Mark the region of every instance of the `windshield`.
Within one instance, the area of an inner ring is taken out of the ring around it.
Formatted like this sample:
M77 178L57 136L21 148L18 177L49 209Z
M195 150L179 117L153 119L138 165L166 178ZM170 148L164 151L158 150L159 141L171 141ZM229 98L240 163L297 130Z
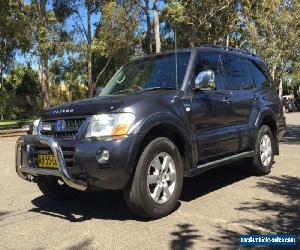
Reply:
M135 91L139 91L162 88L163 89L176 89L176 74L175 57L175 53L170 53L172 54L167 54L144 58L133 62L128 64L119 70L116 75L112 78L100 94L101 96L118 94L134 92ZM183 81L190 56L190 52L177 52L177 68L178 86L180 87Z

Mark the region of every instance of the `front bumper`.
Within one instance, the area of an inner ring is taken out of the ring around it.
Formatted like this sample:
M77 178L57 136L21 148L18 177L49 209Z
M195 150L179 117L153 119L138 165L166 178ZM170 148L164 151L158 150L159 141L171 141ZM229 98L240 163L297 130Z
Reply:
M34 135L36 136L26 135L28 136L23 136L18 139L16 145L16 170L18 174L22 179L26 179L30 176L35 176L42 175L60 177L66 184L72 188L83 191L87 190L88 183L81 180L74 179L70 174L66 166L63 154L61 148L55 140L49 137L41 135ZM53 153L58 164L58 170L48 169L34 168L23 162L23 148L28 145L45 145L50 147Z
M51 137L40 135L28 135L19 138L16 144L16 170L19 176L23 179L29 180L34 179L39 176L54 176L60 178L69 186L76 189L84 191L89 187L100 189L113 189L115 190L124 188L128 182L133 171L142 137L137 135L133 136L129 136L122 139L116 140L89 141L81 140L55 140ZM32 155L32 147L40 148L46 146L49 148L49 154L53 153L58 163L58 169L49 169L39 168L34 162ZM96 154L99 148L106 148L110 153L110 160L104 164L100 164L96 159ZM70 159L67 158L65 148L73 148L73 161L70 167Z

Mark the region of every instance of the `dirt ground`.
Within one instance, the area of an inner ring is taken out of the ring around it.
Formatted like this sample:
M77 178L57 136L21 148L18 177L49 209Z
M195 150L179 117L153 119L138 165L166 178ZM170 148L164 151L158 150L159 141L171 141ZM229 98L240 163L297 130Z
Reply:
M280 156L276 157L274 167L271 174L261 177L253 177L248 175L241 162L207 172L195 178L185 180L182 195L175 212L165 218L153 221L143 221L132 214L126 207L119 192L108 191L86 194L76 200L58 203L43 197L36 185L19 179L14 171L14 147L16 138L0 139L0 204L0 249L202 249L210 247L217 248L239 248L239 234L253 234L257 233L268 234L297 234L300 241L300 113L287 114L288 129L280 147Z

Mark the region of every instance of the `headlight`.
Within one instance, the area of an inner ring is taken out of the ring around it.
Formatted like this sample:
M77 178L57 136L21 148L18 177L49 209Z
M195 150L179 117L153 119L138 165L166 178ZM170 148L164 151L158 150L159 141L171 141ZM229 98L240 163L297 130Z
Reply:
M33 135L35 135L39 134L40 131L41 121L42 120L38 119L34 121L33 124Z
M133 124L135 119L134 115L130 113L118 113L114 114L105 114L95 115L93 116L86 135L86 138L97 137L118 136L122 136L126 135Z

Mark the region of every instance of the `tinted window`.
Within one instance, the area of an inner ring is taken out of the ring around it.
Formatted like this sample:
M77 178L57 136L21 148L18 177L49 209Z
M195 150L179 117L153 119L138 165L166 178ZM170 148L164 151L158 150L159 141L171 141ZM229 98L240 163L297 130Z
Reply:
M232 90L246 90L253 89L254 87L253 82L253 78L247 62L246 60L240 57L226 56L224 56L224 66L227 73L229 88Z
M199 54L197 60L195 68L195 78L201 71L211 70L214 72L215 76L216 84L216 88L217 90L221 90L226 89L225 84L224 76L221 61L220 56L216 54Z
M250 61L249 62L250 70L251 70L255 83L257 89L261 88L265 86L269 86L269 82L268 79L260 68L254 62Z

